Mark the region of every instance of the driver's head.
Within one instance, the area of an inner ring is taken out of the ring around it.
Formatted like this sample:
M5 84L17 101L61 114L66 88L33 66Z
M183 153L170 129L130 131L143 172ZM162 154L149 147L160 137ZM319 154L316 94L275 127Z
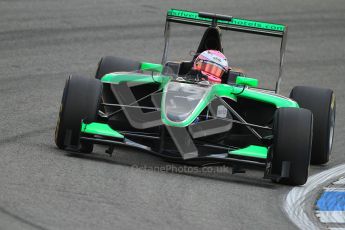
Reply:
M209 82L214 83L221 83L221 78L224 72L228 71L229 68L227 59L220 51L214 50L207 50L199 54L195 60L193 67L193 69L199 71L203 74L207 76Z

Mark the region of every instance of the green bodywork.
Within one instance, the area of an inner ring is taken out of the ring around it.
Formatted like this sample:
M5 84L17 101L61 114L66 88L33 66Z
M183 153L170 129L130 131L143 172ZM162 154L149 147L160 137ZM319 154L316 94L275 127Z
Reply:
M101 79L102 83L118 84L121 83L126 82L130 83L133 82L146 84L147 83L156 83L160 84L161 89L169 82L170 78L170 77L158 74L162 72L163 68L164 67L160 64L150 63L146 62L142 62L140 71L136 72L127 72L111 73L104 75ZM151 74L142 74L144 73L141 73L146 71L151 72Z
M268 148L266 147L259 146L253 145L251 145L249 146L241 149L230 151L229 152L230 155L238 155L242 156L258 158L265 159L267 158L268 150Z
M163 65L159 64L152 63L146 62L142 62L140 67L142 71L151 71L161 73L163 70Z
M110 74L103 75L105 76L100 80L104 83L117 84L124 82L128 82L147 83L158 83L162 84L164 83L164 79L165 77L161 75L148 75L140 73L110 73Z
M242 76L237 76L236 80L236 84L241 85L246 85L252 87L257 87L259 82L258 80L254 78L250 78Z
M95 123L86 124L82 122L81 132L84 133L96 135L99 135L111 137L122 139L124 138L124 136L118 132L112 129L109 125L103 123L99 123L93 122Z

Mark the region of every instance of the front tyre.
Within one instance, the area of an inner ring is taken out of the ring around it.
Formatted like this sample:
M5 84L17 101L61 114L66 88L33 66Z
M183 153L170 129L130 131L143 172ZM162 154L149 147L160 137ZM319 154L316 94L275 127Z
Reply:
M81 122L88 124L96 120L99 107L100 107L102 88L102 84L99 80L80 76L69 76L66 81L64 89L57 123L55 131L55 142L58 148L62 149L69 148L86 153L92 151L93 146L85 143L80 143Z
M276 112L274 120L273 132L274 140L272 148L273 152L272 165L272 174L279 175L284 175L281 179L276 182L291 185L302 185L306 183L308 176L308 172L310 160L312 139L313 119L312 114L309 110L297 108L279 108Z

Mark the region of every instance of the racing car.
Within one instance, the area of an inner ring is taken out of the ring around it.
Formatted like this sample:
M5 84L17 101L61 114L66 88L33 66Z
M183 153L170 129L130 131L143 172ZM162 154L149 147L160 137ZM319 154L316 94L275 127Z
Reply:
M274 182L291 185L302 185L307 183L309 164L327 164L331 152L334 132L336 103L334 92L330 89L302 86L294 86L288 98L279 94L283 70L283 62L287 38L288 27L284 25L238 18L219 14L172 9L167 12L164 35L165 39L164 53L161 63L141 62L113 56L105 56L100 60L95 76L91 78L75 75L68 77L65 84L55 132L55 143L59 149L84 153L92 153L94 144L107 145L107 153L112 154L116 145L125 145L134 147L175 162L205 165L212 164L222 164L232 167L234 173L244 172L246 168L259 168L263 170L264 178L270 179ZM189 74L195 60L196 56L186 61L175 61L168 58L170 27L172 23L182 24L205 28L196 53L201 53L208 49L223 51L220 32L230 31L274 37L280 40L280 58L279 73L275 83L275 88L270 90L259 87L259 81L238 71L228 70L222 74L221 83L211 84L206 81L194 78Z

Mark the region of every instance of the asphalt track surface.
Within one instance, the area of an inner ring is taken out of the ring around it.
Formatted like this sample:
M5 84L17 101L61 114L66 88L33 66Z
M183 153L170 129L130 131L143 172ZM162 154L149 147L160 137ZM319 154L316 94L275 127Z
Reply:
M253 19L281 22L289 25L289 32L286 59L285 78L282 85L282 91L286 96L294 85L313 85L334 88L337 99L337 123L333 155L329 164L321 167L311 166L311 175L344 162L345 86L345 4L344 0L272 1L233 1L223 0L173 1L95 0L0 0L0 206L0 229L296 229L282 210L282 201L291 187L273 184L262 178L263 172L250 170L245 174L191 172L179 173L134 169L138 166L164 166L168 164L160 159L129 148L117 148L115 156L110 158L104 152L104 148L98 147L93 155L86 156L69 154L58 150L53 143L54 128L65 79L69 74L77 73L92 76L99 58L106 55L123 56L139 60L159 62L163 49L163 30L166 10L170 8L190 9L215 12ZM259 68L263 64L248 56L241 61L249 64L250 69ZM178 38L181 42L190 40L189 34L179 33ZM246 40L248 44L235 52L250 48L251 40ZM235 55L229 58L237 60Z

